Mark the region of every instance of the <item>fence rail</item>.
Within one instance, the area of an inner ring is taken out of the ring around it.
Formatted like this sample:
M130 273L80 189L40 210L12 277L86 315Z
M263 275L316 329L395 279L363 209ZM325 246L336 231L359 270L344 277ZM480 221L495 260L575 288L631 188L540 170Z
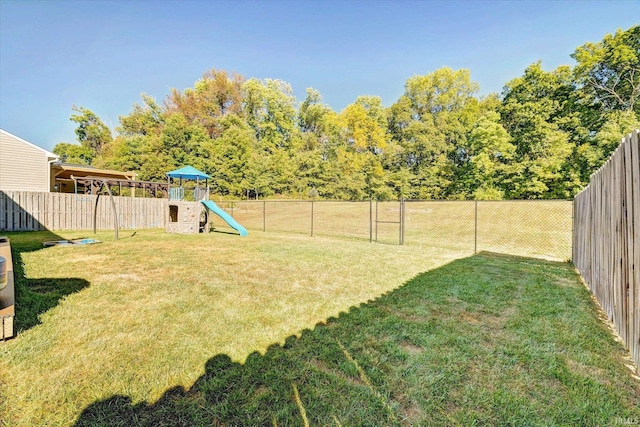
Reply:
M574 264L625 342L637 366L640 367L640 211L640 129L627 136L602 168L592 175L588 187L577 195L574 201L575 205L573 255Z
M81 195L62 193L34 192L8 192L0 191L0 231L75 230L93 230L93 213L98 195ZM163 228L166 226L167 199L121 197L116 195L115 200L119 226L122 229ZM96 228L100 230L114 229L113 213L108 196L101 196L97 205Z

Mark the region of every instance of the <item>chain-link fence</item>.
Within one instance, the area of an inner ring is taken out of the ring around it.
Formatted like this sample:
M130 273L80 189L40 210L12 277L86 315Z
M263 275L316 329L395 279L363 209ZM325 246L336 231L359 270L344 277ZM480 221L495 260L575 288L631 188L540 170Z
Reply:
M493 201L412 201L377 201L355 202L333 201L247 201L219 202L219 204L247 229L258 231L296 233L314 236L329 236L367 240L373 242L428 247L471 253L486 251L560 260L567 260L571 258L572 220L573 202L562 200ZM223 222L214 222L215 228L223 228Z

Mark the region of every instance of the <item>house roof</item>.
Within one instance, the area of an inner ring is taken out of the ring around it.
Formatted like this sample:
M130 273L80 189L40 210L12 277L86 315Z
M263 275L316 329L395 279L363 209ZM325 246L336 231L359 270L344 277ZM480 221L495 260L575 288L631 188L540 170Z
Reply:
M209 179L210 176L202 172L191 166L185 166L185 167L169 172L166 175L172 178L199 179Z
M104 169L100 169L87 165L69 164L60 162L56 162L51 165L56 178L67 179L71 179L72 176L76 178L87 177L97 177L119 179L134 180L136 174L133 172L124 172Z
M18 140L23 143L29 146L37 149L41 151L45 154L46 157L53 159L57 159L60 157L59 156L34 144L19 137L3 129L0 129L0 132Z

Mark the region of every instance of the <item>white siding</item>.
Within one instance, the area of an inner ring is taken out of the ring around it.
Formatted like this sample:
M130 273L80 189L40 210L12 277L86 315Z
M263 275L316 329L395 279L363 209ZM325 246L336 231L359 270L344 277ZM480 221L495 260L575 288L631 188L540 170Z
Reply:
M49 167L47 153L45 150L35 146L7 132L0 130L0 190L11 191L40 191L47 192L50 190L48 185L49 175Z

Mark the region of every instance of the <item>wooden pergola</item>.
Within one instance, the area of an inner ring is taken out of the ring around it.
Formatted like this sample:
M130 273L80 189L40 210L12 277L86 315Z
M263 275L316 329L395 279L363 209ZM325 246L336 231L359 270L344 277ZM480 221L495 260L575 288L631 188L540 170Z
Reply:
M51 165L52 183L52 187L51 191L68 193L97 194L104 184L111 189L119 188L118 195L122 195L122 188L134 189L131 194L135 198L135 190L140 189L148 193L153 197L159 197L168 198L168 183L164 182L160 182L139 181L135 180L136 174L133 172L124 172L112 170L96 168L88 165L69 164L60 162L56 162Z
M110 189L117 188L119 189L118 195L122 193L122 188L141 189L150 193L153 198L168 198L168 183L163 183L144 181L135 181L123 179L112 179L101 177L87 176L80 178L73 178L76 183L84 188L84 194L97 194L103 185L107 185ZM133 192L131 196L135 196L135 192Z

